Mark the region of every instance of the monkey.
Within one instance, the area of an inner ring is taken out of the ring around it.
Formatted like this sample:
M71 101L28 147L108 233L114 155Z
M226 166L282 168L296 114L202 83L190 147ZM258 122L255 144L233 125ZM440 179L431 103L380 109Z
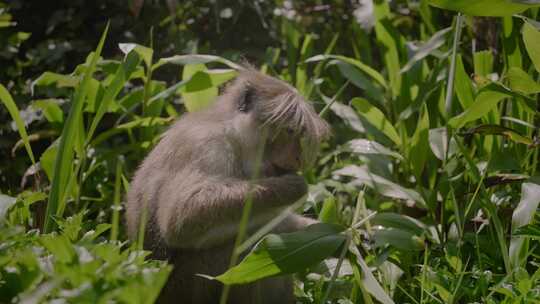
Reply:
M158 303L218 303L223 287L222 283L197 276L201 274L215 276L227 271L244 205L247 198L251 198L252 208L247 231L254 232L307 193L307 185L303 177L296 173L312 164L320 143L330 135L329 125L318 116L312 105L305 100L295 88L283 81L263 74L251 67L239 69L237 78L229 83L211 106L203 110L185 114L171 126L135 172L127 196L126 211L127 233L130 240L136 240L141 220L145 220L144 248L151 251L151 258L166 260L173 265L173 270L158 299ZM250 284L232 286L227 303L294 303L292 277L267 278ZM281 233L296 231L318 221L291 212L272 232Z

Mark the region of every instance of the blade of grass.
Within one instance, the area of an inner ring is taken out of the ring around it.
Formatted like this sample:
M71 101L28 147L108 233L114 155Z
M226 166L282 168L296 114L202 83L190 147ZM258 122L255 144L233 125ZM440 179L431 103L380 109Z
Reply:
M15 123L17 127L20 136L24 144L26 150L33 164L35 164L35 160L29 141L28 135L26 131L24 123L21 118L19 111L12 97L9 93L7 89L0 83L0 100L6 107L11 117Z
M454 33L454 38L453 42L451 59L449 73L448 78L446 95L445 102L445 106L447 117L451 117L452 115L451 110L452 112L452 102L454 91L454 84L456 68L457 50L459 46L459 42L460 40L462 27L463 17L461 13L457 15Z
M82 117L82 111L85 99L88 93L88 87L103 47L108 30L110 24L107 24L96 49L88 66L84 74L82 82L76 89L70 111L67 118L60 138L60 142L55 162L54 175L49 196L45 218L44 229L45 233L50 232L54 229L54 224L53 217L60 217L63 215L57 211L63 210L65 192L69 177L72 176L73 153L76 143L77 128Z

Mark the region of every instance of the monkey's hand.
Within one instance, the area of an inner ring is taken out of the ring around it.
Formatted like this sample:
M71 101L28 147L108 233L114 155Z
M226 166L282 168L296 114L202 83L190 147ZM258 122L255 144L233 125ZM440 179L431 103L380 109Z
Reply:
M279 206L291 204L295 202L307 193L307 185L303 177L295 174L286 174L286 175L264 178L259 180L254 190L255 192L255 197L276 206Z

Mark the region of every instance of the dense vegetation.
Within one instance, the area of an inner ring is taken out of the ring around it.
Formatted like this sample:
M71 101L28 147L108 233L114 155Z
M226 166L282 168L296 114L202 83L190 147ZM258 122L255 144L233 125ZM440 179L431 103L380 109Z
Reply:
M269 75L277 76L296 86L332 125L333 137L324 144L316 165L304 174L310 185L308 198L292 207L318 218L326 224L291 235L267 237L238 265L216 279L228 284L241 283L283 273L296 273L296 296L303 303L538 303L540 298L540 215L540 24L538 0L464 0L370 1L190 1L126 1L16 1L0 2L0 190L0 302L153 303L171 268L166 263L147 259L140 240L127 242L122 220L124 195L133 171L170 123L187 111L195 111L213 102L223 84L236 76L237 63L247 59ZM250 248L254 239L248 237L239 247Z

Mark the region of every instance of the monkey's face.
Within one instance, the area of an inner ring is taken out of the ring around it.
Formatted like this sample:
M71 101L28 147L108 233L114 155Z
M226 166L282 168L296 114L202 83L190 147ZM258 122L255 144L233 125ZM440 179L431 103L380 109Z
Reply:
M267 146L265 157L266 162L264 167L265 175L281 175L295 172L301 169L302 165L302 151L299 138L290 132L280 132L275 138L271 139Z

